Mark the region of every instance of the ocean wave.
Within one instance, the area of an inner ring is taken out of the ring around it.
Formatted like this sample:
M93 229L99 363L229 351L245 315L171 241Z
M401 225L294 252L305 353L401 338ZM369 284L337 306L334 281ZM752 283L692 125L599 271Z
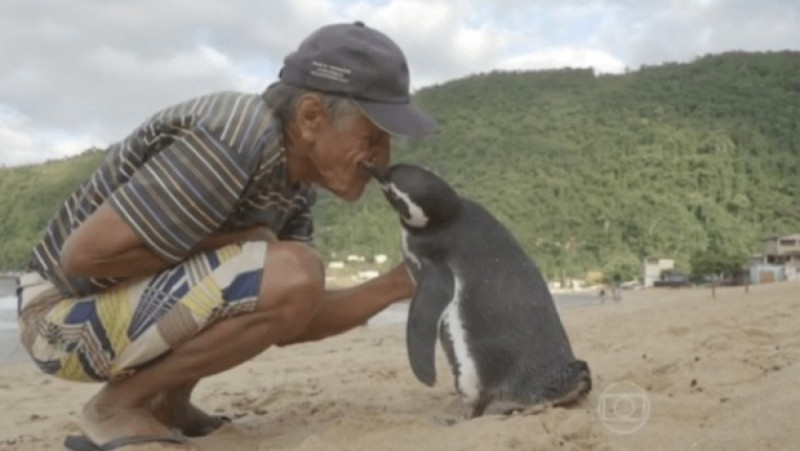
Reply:
M0 297L0 330L12 330L17 329L17 298L13 296L8 296L6 297Z

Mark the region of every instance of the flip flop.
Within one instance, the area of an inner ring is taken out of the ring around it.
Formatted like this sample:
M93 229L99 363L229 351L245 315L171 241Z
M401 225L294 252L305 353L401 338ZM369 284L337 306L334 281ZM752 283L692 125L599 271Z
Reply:
M130 436L117 438L109 441L103 444L96 444L87 437L80 435L69 436L65 439L64 444L67 449L74 451L105 451L112 450L131 445L149 443L173 443L180 444L188 442L186 438L179 430L173 430L172 434L168 436Z
M216 431L223 426L232 422L232 420L230 417L222 415L213 415L212 418L221 420L219 424L215 428L208 430L202 426L188 427L182 429L183 434L187 437L192 437L190 438L207 436Z

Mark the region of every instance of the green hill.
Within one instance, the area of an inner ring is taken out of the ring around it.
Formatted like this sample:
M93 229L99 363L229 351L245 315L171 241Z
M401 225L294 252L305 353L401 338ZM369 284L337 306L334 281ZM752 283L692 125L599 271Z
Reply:
M594 76L591 70L573 69L530 72L499 72L477 75L421 90L415 100L440 121L441 132L420 142L395 143L394 160L420 163L447 177L461 193L479 201L506 223L548 275L580 275L587 270L636 265L647 255L673 256L685 270L693 254L706 249L722 249L737 256L757 251L767 235L800 232L800 52L734 53L705 57L688 64L667 64L621 75ZM0 224L6 240L0 243L0 262L6 270L17 266L60 200L99 161L97 152L41 166L0 170L0 208L9 213ZM346 205L323 193L316 209L318 245L327 259L354 253L365 255L387 253L396 260L400 253L398 220L374 186L363 201Z
M0 209L3 213L0 219L0 271L16 270L22 268L27 261L33 246L40 238L49 221L66 198L90 174L103 158L103 152L96 150L92 150L75 157L63 160L49 161L44 164L9 168L0 168Z

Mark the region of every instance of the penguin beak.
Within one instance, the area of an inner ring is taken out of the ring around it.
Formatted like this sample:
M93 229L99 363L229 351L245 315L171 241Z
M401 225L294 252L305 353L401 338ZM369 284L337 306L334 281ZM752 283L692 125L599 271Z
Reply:
M362 168L382 185L386 185L386 171L378 167L372 163L367 161L361 163Z

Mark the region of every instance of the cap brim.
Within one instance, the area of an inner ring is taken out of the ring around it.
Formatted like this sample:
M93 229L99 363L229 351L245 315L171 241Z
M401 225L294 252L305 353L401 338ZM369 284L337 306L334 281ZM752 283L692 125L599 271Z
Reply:
M411 103L396 104L371 102L357 99L353 99L365 115L379 127L385 131L392 135L410 138L418 138L436 131L437 125L435 121Z

